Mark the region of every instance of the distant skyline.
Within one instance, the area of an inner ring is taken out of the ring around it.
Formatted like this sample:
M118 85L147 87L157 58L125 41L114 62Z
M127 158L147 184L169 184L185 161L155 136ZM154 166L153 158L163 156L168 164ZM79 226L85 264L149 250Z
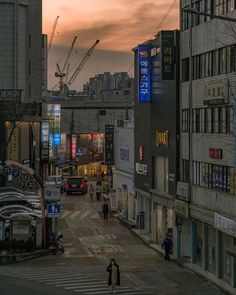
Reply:
M72 42L74 36L78 36L70 61L72 67L82 59L85 53L93 44L98 38L100 42L73 84L70 88L80 90L83 84L92 76L107 71L112 73L123 71L128 71L133 62L133 57L132 48L145 41L153 38L156 33L160 30L170 30L178 28L179 18L178 12L179 4L177 0L168 16L159 28L158 27L173 1L155 0L157 1L143 0L118 0L114 1L106 0L88 0L84 1L72 0L43 0L43 32L50 37L54 21L57 15L60 16L58 22L49 56L49 70L48 75L49 89L55 85L58 80L54 75L57 61L63 64Z

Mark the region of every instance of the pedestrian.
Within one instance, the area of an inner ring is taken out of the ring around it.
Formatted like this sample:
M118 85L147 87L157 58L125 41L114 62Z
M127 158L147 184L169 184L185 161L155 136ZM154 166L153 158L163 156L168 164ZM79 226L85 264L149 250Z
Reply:
M94 191L93 185L91 183L89 189L90 200L93 201Z
M100 200L101 194L101 187L102 186L98 185L96 187L96 195L98 202Z
M111 294L116 294L115 287L120 285L120 273L119 266L116 262L115 259L111 259L109 264L107 268L107 272L109 272L108 281L108 286L112 287L111 288Z
M163 242L161 248L163 249L164 247L165 253L165 260L171 261L170 260L170 256L169 256L172 250L173 246L172 240L167 233L166 237Z
M107 220L108 219L109 207L107 203L108 202L104 202L102 209L104 220Z

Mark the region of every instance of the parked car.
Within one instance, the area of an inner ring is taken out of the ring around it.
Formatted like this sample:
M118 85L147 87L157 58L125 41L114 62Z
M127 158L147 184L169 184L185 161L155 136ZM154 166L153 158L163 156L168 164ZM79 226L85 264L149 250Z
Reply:
M83 194L83 195L87 193L87 184L82 177L75 176L72 176L68 177L64 186L64 191L65 191L67 195L74 193L79 193Z
M56 187L60 187L61 189L61 194L63 191L63 181L62 176L58 175L51 175L49 176L48 176L46 181L46 185L55 185Z

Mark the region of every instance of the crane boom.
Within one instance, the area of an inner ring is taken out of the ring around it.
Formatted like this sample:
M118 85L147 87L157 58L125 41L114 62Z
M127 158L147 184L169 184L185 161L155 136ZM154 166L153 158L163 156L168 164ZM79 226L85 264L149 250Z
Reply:
M75 43L77 38L77 36L75 36L72 43L71 47L69 51L66 59L62 69L62 73L64 73L65 70L70 57Z
M82 69L85 64L93 52L96 46L99 42L99 40L96 40L96 41L90 49L89 49L80 63L70 78L68 82L68 85L71 85L77 77L79 73Z
M49 41L48 52L49 55L49 52L51 48L52 43L55 32L56 27L58 22L59 16L57 16L54 22L50 37Z

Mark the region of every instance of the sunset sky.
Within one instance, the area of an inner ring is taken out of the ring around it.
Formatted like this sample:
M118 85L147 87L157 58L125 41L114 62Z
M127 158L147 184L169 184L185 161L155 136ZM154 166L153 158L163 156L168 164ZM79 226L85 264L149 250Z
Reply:
M70 61L72 69L69 76L73 73L73 68L83 57L86 52L94 43L98 39L101 41L79 75L76 81L72 84L71 88L79 90L83 84L87 81L90 76L107 71L111 72L128 71L133 62L132 48L145 41L152 38L160 30L178 28L178 0L176 2L170 13L161 26L159 24L173 2L173 0L101 0L43 0L43 33L50 35L56 16L60 16L49 55L49 89L57 83L57 79L54 75L56 68L56 64L59 60L62 67L74 37L78 36Z

